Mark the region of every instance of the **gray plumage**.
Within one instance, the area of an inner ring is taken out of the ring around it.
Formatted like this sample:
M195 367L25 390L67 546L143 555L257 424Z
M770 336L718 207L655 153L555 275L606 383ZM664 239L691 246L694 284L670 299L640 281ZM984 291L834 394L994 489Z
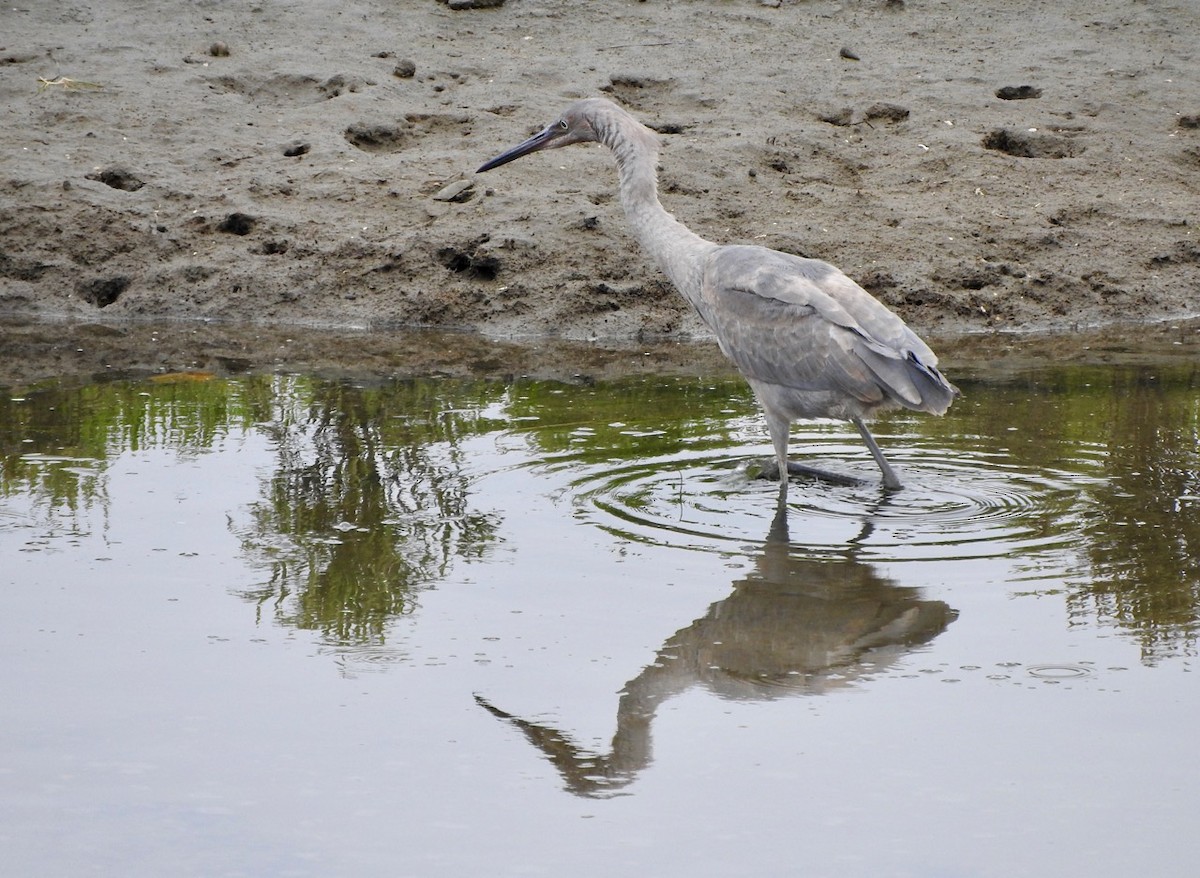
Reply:
M620 200L633 233L715 335L722 351L747 379L765 413L779 469L781 492L786 492L788 472L805 472L829 478L837 476L787 461L790 421L802 418L831 417L854 422L880 468L886 488L900 488L900 482L863 422L879 411L897 407L942 415L958 392L938 371L936 355L901 319L835 267L827 263L756 246L719 245L695 235L661 206L657 193L658 137L621 108L604 99L587 99L571 104L559 119L529 139L479 167L482 173L532 152L583 142L600 142L612 150L618 163Z

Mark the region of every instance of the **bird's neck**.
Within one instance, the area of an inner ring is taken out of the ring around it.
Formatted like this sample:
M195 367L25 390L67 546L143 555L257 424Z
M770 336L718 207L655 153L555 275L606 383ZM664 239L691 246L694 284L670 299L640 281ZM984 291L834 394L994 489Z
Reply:
M612 146L619 167L619 196L629 224L644 251L651 255L683 295L694 305L698 304L705 256L717 246L695 234L662 207L657 195L656 150L638 149L626 138Z

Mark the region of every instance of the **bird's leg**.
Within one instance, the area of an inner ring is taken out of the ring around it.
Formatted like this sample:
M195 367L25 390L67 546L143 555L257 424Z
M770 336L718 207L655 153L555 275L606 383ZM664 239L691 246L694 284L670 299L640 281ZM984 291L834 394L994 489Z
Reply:
M893 469L884 456L878 445L861 418L856 417L851 419L859 431L862 438L874 458L882 473L884 487L892 490L901 488L902 484Z
M786 417L768 413L764 407L768 429L774 449L776 459L774 466L766 468L763 473L764 477L779 476L781 500L787 496L787 475L802 475L841 485L856 485L861 483L860 479L811 466L787 459L790 434L790 424Z
M784 501L787 493L789 469L788 462L788 449L790 434L790 423L786 417L780 416L764 409L769 433L771 438L776 458L776 463L778 470L780 503Z

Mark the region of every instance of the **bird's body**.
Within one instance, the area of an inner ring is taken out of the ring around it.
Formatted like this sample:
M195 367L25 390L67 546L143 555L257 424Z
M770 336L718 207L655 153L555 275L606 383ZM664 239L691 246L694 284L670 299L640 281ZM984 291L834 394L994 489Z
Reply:
M764 411L780 472L781 491L786 491L788 471L823 472L787 463L789 424L799 418L831 417L854 422L881 470L885 486L896 489L901 484L863 422L881 410L898 407L937 414L944 413L958 392L937 370L937 356L899 317L829 263L756 246L720 245L697 236L662 207L657 195L658 136L616 105L604 99L588 99L571 104L559 120L531 138L480 167L483 172L534 151L582 142L599 142L613 150L619 168L619 196L633 234L713 332L722 350L748 381Z

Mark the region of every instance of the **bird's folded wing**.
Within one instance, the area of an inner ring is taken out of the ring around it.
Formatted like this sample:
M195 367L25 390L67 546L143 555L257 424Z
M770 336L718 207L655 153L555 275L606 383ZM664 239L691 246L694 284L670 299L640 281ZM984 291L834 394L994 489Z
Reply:
M879 403L886 395L905 407L919 409L943 408L954 392L936 370L936 357L903 321L832 265L755 247L729 247L718 250L709 261L703 280L699 310L718 338L723 351L747 377L804 391L840 392L867 404Z

